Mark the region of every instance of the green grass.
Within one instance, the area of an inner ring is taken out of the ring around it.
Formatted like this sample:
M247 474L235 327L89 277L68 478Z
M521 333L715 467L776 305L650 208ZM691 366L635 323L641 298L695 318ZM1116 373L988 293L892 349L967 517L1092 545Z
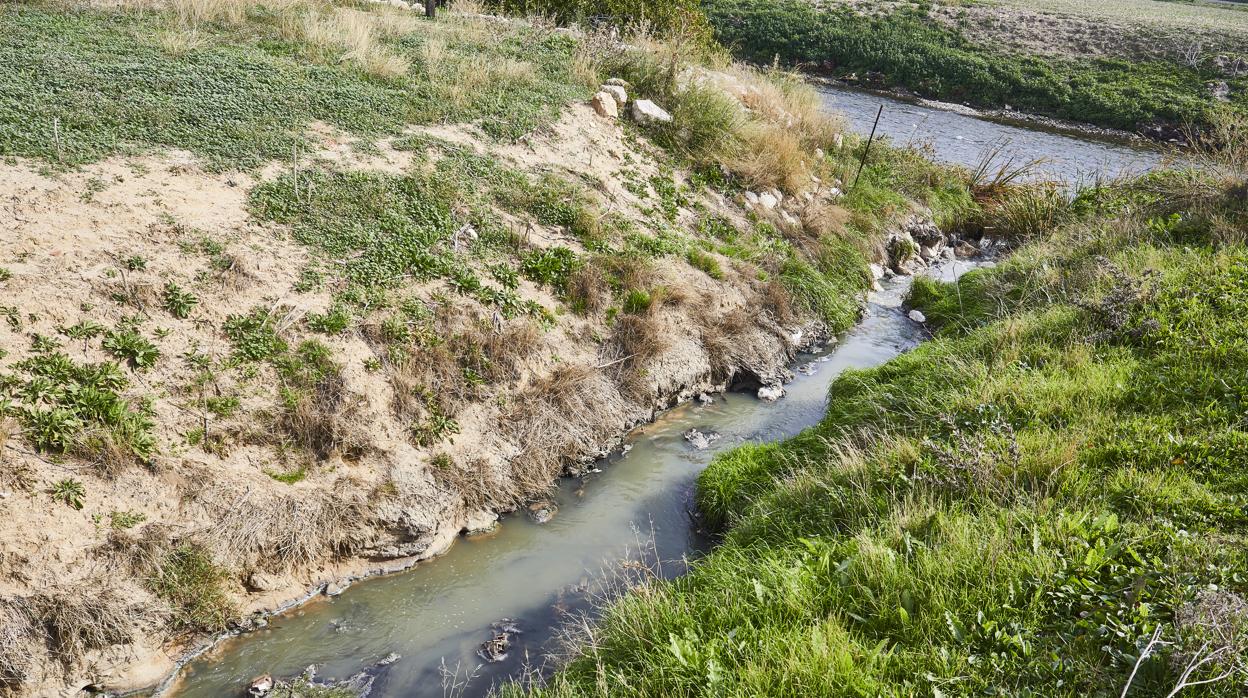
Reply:
M396 133L409 124L476 121L490 136L511 141L554 119L565 102L584 95L568 74L575 41L561 34L492 28L494 39L451 38L446 42L452 61L439 67L440 77L417 65L400 78L384 80L370 76L346 64L309 62L301 57L301 46L282 37L274 17L261 13L236 30L208 24L198 30L206 45L175 55L161 48L159 38L169 26L161 14L72 9L36 3L0 7L0 64L24 67L0 74L0 154L37 157L70 166L137 149L166 147L190 149L215 167L255 167L271 159L290 160L293 148L311 149L305 128L316 119L367 138ZM533 62L535 79L484 82L470 101L448 99L445 77L462 66L493 64L506 59ZM417 57L421 44L440 34L435 26L422 25L415 33L392 41L392 48L405 56Z
M924 4L905 7L875 18L857 14L843 5L820 11L806 0L707 0L703 3L719 40L745 58L767 64L777 57L783 62L837 75L882 73L885 86L908 88L926 97L997 108L1007 104L1019 110L1117 128L1134 129L1153 122L1209 124L1214 104L1204 82L1222 78L1210 67L1195 68L1159 60L1067 59L998 53L977 44L958 31L928 20ZM1248 109L1248 78L1229 79L1238 95L1234 100L1237 109Z
M168 553L153 575L146 581L150 590L173 607L172 627L177 630L197 632L214 632L222 630L233 617L236 610L224 588L227 577L226 571L216 565L207 551L194 544L187 543L179 546Z
M644 696L913 696L918 695L1119 696L1149 637L1159 629L1168 644L1142 661L1129 696L1165 696L1191 653L1217 645L1209 624L1237 649L1198 671L1193 679L1211 678L1227 668L1238 672L1228 680L1185 690L1182 695L1237 696L1244 690L1248 616L1217 610L1248 593L1248 459L1248 323L1247 201L1231 187L1213 203L1138 194L1153 183L1100 196L1118 204L1083 211L1052 238L1033 242L996 269L977 272L956 285L922 283L911 298L939 327L936 339L876 369L846 373L832 385L827 415L820 425L787 442L745 446L717 458L698 480L697 504L721 543L686 576L625 595L603 610L591 645L535 694L555 696L621 694Z

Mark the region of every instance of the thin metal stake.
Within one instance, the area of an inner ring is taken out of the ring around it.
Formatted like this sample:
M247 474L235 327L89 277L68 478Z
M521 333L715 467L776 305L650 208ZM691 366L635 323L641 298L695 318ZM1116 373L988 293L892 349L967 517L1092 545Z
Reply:
M858 168L854 181L850 188L853 189L856 185L863 169L871 147L882 112L884 104L881 103L871 132Z
M54 140L58 161L63 161L63 151L61 143L59 124L59 117L54 117L53 122Z

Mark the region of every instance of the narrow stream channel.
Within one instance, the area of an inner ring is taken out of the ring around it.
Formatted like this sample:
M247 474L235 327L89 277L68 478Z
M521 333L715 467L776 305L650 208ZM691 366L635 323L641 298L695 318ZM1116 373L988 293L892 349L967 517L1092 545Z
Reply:
M690 512L693 480L716 453L749 441L769 441L791 436L821 420L829 385L841 371L878 365L921 342L923 330L900 311L908 280L898 279L871 298L868 315L837 344L797 361L814 369L787 385L788 396L771 405L744 394L721 395L710 406L681 405L629 436L630 451L600 463L601 472L560 483L557 498L561 509L554 520L540 527L521 516L507 517L493 534L459 540L447 555L421 564L409 572L358 582L336 599L320 598L286 615L273 618L266 629L229 640L208 655L191 663L169 693L180 698L213 698L240 695L247 681L260 674L293 675L314 663L323 677L344 678L394 652L403 658L384 673L371 694L379 698L444 697L443 671L473 676L463 697L484 696L493 684L518 675L526 664L540 664L566 611L585 608L586 589L608 569L648 548L648 558L664 560L663 574L679 574L685 568L680 561L705 551L706 542ZM1050 175L1071 182L1090 176L1143 170L1161 163L1159 152L997 123L856 91L824 90L830 108L844 112L854 130L869 131L881 101L886 105L879 129L897 144L925 141L939 159L973 167L992 144L1007 140L1007 151L1024 158L1049 156ZM521 631L507 661L487 665L475 653L495 622L510 618ZM695 451L681 436L691 427L723 435L708 451ZM937 270L950 279L969 267L963 262Z
M876 136L886 136L896 146L929 145L936 160L974 168L987 152L1001 145L1001 152L993 162L999 164L1011 158L1019 164L1041 157L1045 160L1032 176L1074 184L1144 172L1162 165L1166 155L1161 150L1142 142L1082 137L1023 123L1005 123L944 109L938 109L861 90L821 86L820 91L829 110L844 114L852 131L869 134L878 112L880 117Z

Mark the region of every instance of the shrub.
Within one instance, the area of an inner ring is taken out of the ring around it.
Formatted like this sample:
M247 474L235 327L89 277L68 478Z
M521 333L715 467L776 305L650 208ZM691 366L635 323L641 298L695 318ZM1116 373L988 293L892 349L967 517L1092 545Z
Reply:
M263 361L285 352L287 348L287 342L278 335L275 322L269 313L261 308L256 308L246 315L232 315L227 318L223 327L225 334L235 345L235 354L238 358L251 361Z

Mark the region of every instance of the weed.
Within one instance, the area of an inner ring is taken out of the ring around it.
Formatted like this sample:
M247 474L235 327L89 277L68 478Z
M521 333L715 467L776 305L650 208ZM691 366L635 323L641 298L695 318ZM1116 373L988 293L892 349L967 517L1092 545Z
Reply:
M154 344L133 329L125 328L117 328L106 333L102 343L103 349L119 359L123 359L131 366L135 368L147 368L153 366L160 357L160 352Z
M547 249L531 251L524 256L521 266L521 271L531 280L549 285L561 291L566 290L568 281L571 275L578 267L579 261L574 252L566 247L554 247Z
M261 308L255 308L247 315L232 315L227 318L223 326L224 333L234 344L236 357L249 361L264 361L287 351L287 342L278 335L275 322L271 314Z
M164 307L173 316L180 319L188 318L192 310L199 302L196 296L171 281L165 285L163 293Z
M128 511L112 511L109 513L110 525L113 530L125 530L133 528L146 520L146 515L140 512Z
M86 494L85 488L82 482L74 479L63 479L53 484L48 491L53 500L58 501L79 511L83 508Z
M722 280L724 275L717 259L713 256L701 250L693 249L688 253L687 260L691 266L702 271L712 278L718 280Z

